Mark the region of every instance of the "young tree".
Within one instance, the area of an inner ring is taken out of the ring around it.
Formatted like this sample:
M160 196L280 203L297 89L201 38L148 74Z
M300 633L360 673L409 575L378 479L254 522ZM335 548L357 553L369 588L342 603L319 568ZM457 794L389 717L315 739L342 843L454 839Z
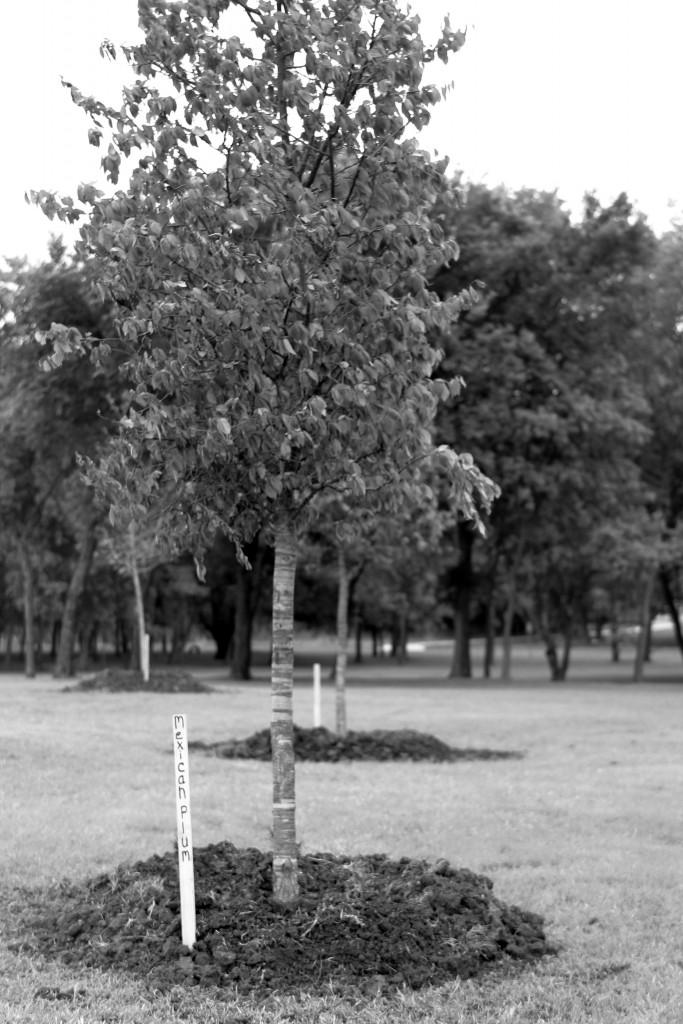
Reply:
M446 25L434 48L424 47L416 17L407 15L394 0L264 0L257 7L243 0L196 0L183 8L167 0L145 0L140 7L144 42L123 52L139 76L117 111L72 89L74 100L95 119L89 136L96 145L110 128L103 166L115 184L123 160L141 151L128 185L109 197L81 185L78 199L88 210L81 246L100 260L102 285L118 305L121 335L129 347L129 367L136 384L125 426L126 441L159 475L159 487L177 493L164 525L202 543L220 528L240 546L262 528L274 543L272 700L274 897L288 903L297 897L294 772L292 736L293 598L297 534L316 495L338 489L351 494L393 481L432 452L430 428L437 401L449 388L432 376L440 355L429 339L447 328L463 304L457 297L442 303L427 287L427 275L456 254L428 213L444 182L445 167L421 151L412 133L426 123L440 92L422 81L425 64L456 52L464 38ZM444 451L456 500L466 514L474 514L474 491L485 504L493 490L469 459ZM83 213L72 200L39 195L44 211L75 219ZM250 33L243 40L228 31L233 12L248 19ZM55 347L80 344L73 334L56 331Z
M381 572L384 578L386 593L391 589L398 657L404 657L407 637L409 598L414 598L422 582L425 565L417 563L429 550L433 555L449 514L438 509L436 490L422 465L417 472L407 473L392 490L386 487L353 502L341 494L318 501L315 507L315 547L322 561L333 562L337 587L335 681L335 727L338 735L345 736L347 731L346 691L351 583L357 584L364 572ZM437 450L433 461L438 464L444 453ZM436 482L438 473L431 473Z

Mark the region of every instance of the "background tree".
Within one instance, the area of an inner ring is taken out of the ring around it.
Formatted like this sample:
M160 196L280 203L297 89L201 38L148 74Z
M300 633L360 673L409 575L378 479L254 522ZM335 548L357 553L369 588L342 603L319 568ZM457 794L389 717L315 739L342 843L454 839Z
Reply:
M52 244L50 260L35 268L20 261L11 261L0 282L1 319L0 338L0 507L5 540L22 569L26 667L27 675L35 674L35 602L40 573L52 537L61 548L60 570L64 570L60 641L56 662L57 675L70 674L77 607L93 553L96 519L88 490L81 482L77 464L77 452L90 456L100 449L119 417L113 412L116 406L115 369L106 375L83 355L71 355L49 374L40 371L45 352L37 338L54 320L98 339L112 330L108 310L95 293L91 264L67 260L58 239Z
M588 196L583 221L573 225L555 196L526 190L516 194L472 185L457 208L435 208L446 231L454 230L462 246L462 258L435 282L441 292L484 279L481 301L464 314L447 343L449 354L468 386L440 416L440 438L472 451L478 463L501 484L502 497L492 510L487 547L497 546L507 565L514 565L517 538L524 536L525 561L534 568L531 586L536 627L544 634L552 675L563 677L577 619L578 599L593 578L585 558L593 529L627 505L643 506L637 458L647 436L648 404L640 381L632 369L646 305L648 272L655 248L652 233L624 196L605 209ZM458 525L452 581L455 639L452 675L470 675L469 636L472 597L476 584L474 538L466 522ZM480 562L491 571L501 560L492 553ZM564 651L557 652L557 632L561 633Z
M645 386L650 408L649 426L650 436L642 456L641 466L650 508L662 520L662 529L658 578L665 604L671 618L677 642L683 656L683 637L677 607L680 597L680 526L683 510L683 458L680 441L683 410L683 283L680 270L683 253L683 227L678 225L662 237L658 245L653 270L647 281L648 289L647 315L641 333L641 356L636 368Z

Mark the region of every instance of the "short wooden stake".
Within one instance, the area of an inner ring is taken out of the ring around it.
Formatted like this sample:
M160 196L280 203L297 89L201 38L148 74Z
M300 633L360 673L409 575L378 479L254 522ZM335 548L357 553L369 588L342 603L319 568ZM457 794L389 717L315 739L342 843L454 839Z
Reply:
M319 663L313 664L313 722L314 728L320 727L321 723L321 667Z
M193 948L196 938L196 918L193 853L190 801L189 766L188 755L186 715L179 714L173 716L173 731L178 852L182 943L189 948Z
M141 669L144 682L148 682L150 677L150 634L144 633L142 640L142 649L141 647L142 662Z

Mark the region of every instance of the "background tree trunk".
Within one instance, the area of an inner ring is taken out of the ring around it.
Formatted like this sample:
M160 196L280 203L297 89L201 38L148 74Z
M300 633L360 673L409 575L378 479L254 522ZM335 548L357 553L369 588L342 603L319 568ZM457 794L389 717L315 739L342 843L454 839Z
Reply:
M620 612L619 603L612 592L610 593L609 616L609 631L610 639L611 659L614 664L620 661L621 646L620 631Z
M500 678L504 681L509 681L511 677L512 631L516 598L516 575L513 571L511 575L508 595L503 620L502 651Z
M335 669L335 710L336 732L339 737L346 736L347 730L346 697L346 676L348 633L349 577L344 550L340 545L338 549L338 587L336 623L337 645Z
M503 618L502 657L500 677L503 681L509 681L511 677L512 633L517 595L517 579L524 548L524 536L520 535L517 541L509 576L508 595Z
M25 544L21 542L18 549L22 579L23 591L24 635L24 651L25 675L29 678L34 678L36 674L36 662L35 647L36 643L35 620L35 581L29 552Z
M244 547L245 553L252 568L248 569L238 561L236 567L235 608L234 625L231 660L231 677L235 679L247 680L251 679L252 643L253 625L263 587L266 559L266 550L258 536Z
M129 568L133 584L136 630L138 635L137 654L140 671L144 669L145 660L143 651L144 649L146 629L145 624L145 612L144 601L138 565L134 527L131 525L129 532Z
M453 575L455 591L453 603L454 621L454 644L453 657L449 674L449 678L471 678L470 635L470 607L473 578L472 556L475 534L471 524L464 521L458 524L459 559Z
M74 648L76 632L76 619L79 602L92 561L95 545L95 532L96 520L91 517L87 522L80 541L80 547L75 567L69 582L62 613L60 633L53 675L58 678L74 675Z
M12 662L13 652L13 648L14 626L12 622L6 624L5 635L6 639L5 660L6 665L10 666Z
M659 578L663 596L671 618L678 647L681 654L683 657L683 633L671 585L668 571L664 567L660 567L659 572Z
M239 563L236 570L235 612L231 659L231 678L245 680L251 679L251 644L252 622L252 571Z
M486 625L483 675L487 680L491 675L491 671L495 658L495 613L492 595L486 610Z
M563 638L563 645L562 656L559 668L560 672L556 681L564 681L567 675L569 666L573 635L573 625L570 619L565 622L562 636Z
M640 612L639 627L633 671L633 682L641 682L643 678L643 669L647 653L649 624L651 616L651 606L656 573L653 571L648 573L642 593Z
M298 881L295 813L295 769L293 739L294 597L296 561L296 538L290 522L281 522L276 530L273 584L271 692L272 709L271 724L273 787L273 897L277 903L292 904L297 900L299 888Z

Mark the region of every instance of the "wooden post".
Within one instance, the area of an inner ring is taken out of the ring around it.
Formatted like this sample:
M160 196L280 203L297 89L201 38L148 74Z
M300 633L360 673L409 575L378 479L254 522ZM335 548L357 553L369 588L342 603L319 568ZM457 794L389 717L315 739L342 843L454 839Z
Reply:
M192 949L196 939L196 917L192 834L190 802L189 767L187 741L186 715L179 714L173 716L173 730L177 831L182 944Z
M141 668L143 680L145 683L149 682L150 674L150 637L149 633L145 633L142 638L141 655Z
M321 667L319 663L313 664L313 725L316 729L321 726Z

